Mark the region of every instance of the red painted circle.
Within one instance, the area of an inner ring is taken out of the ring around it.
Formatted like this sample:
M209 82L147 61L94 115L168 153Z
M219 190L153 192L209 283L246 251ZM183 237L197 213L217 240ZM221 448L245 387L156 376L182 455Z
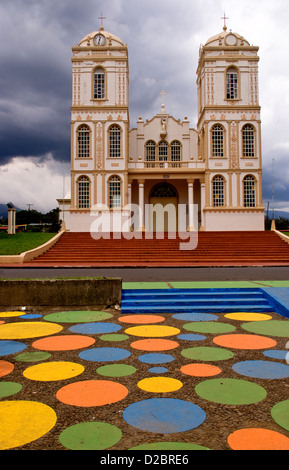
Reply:
M264 349L268 348L275 347L277 343L276 341L270 338L265 337L256 335L238 334L232 334L230 335L224 335L218 336L213 339L213 342L218 345L224 347L236 349L242 349L253 350Z
M117 402L125 398L128 394L128 389L124 386L116 382L101 380L89 380L69 384L60 389L56 394L57 399L65 404L82 407L90 407L101 406Z
M188 364L181 367L180 371L185 374L188 375L198 377L208 377L217 375L221 373L222 371L220 368L209 364L197 364L192 363L194 364Z
M47 337L36 341L31 345L36 349L50 351L57 351L74 350L83 348L88 347L95 343L95 339L94 338L78 335L58 335L60 336Z
M230 447L234 450L289 450L289 440L286 436L275 431L259 428L251 428L249 429L244 429L238 430L234 432L228 436L228 443Z
M7 375L11 373L14 369L14 365L8 361L0 360L0 377L6 376Z
M163 322L165 319L164 317L155 315L141 315L135 314L137 315L126 315L118 318L119 321L123 323L138 324L151 324Z
M180 345L175 341L164 339L155 338L153 339L149 339L139 340L132 343L131 342L131 347L135 349L147 351L160 351L171 350L176 348Z

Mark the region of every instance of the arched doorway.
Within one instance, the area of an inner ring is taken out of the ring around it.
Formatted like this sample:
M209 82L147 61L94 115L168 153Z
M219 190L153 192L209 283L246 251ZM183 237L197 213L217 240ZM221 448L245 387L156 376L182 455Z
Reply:
M171 183L163 182L154 186L151 191L149 201L150 206L149 219L149 223L150 231L157 232L176 232L178 225L178 193L175 187Z

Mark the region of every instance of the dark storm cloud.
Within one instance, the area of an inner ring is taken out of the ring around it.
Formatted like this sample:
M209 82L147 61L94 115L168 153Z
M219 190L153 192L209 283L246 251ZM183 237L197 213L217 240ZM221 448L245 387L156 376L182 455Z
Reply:
M13 0L0 7L0 27L0 40L2 45L0 49L1 70L0 75L0 164L6 163L16 156L38 156L51 152L56 159L67 161L70 157L70 130L71 80L71 48L73 44L71 35L71 25L73 16L77 13L71 6L72 2L65 1L61 2L48 1L41 2Z
M264 156L263 171L263 199L265 206L269 200L271 206L274 198L274 206L281 209L286 207L289 213L288 193L289 195L289 178L288 155L288 149L276 146L276 148L267 155Z
M139 1L130 2L122 0L98 1L88 0L84 3L74 0L51 1L13 0L0 6L0 40L2 45L0 49L1 70L0 79L0 164L4 164L16 156L36 156L51 152L56 159L69 160L70 148L70 131L69 127L71 98L71 47L79 42L88 32L98 29L100 24L99 17L102 11L106 17L105 28L114 32L129 44L130 60L130 110L132 126L140 114L149 118L160 109L160 93L164 87L167 91L168 111L178 114L187 101L184 97L184 88L191 92L189 100L193 110L195 101L194 90L187 75L178 72L175 83L175 72L183 68L186 50L182 45L186 39L185 34L181 28L176 28L175 24L191 21L186 15L186 6L170 4L162 0L156 3L152 1L141 2L142 10L140 15Z

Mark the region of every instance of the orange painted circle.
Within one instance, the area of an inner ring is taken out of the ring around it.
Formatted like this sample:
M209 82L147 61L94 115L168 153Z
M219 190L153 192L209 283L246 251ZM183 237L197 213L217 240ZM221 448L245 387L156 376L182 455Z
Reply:
M0 360L0 377L3 377L11 373L14 369L14 365L8 361Z
M146 339L144 340L140 340L133 342L130 346L135 349L147 351L160 351L171 350L176 348L180 345L176 342L171 340L163 339Z
M227 441L230 447L234 450L289 450L289 438L284 435L277 432L266 429L258 428L251 428L249 429L244 429L238 430L229 435Z
M56 394L57 399L65 404L82 407L90 407L101 406L117 402L125 398L129 392L127 388L121 384L115 382L103 380L89 380L69 384L60 389Z
M164 317L155 315L125 315L127 316L119 317L118 319L119 321L124 323L139 324L151 324L163 322L165 319Z
M220 368L212 365L206 364L199 364L195 363L197 364L188 364L181 367L180 371L185 374L188 375L198 377L208 377L217 375L221 373L222 371Z
M275 347L277 343L276 341L270 338L265 337L256 335L238 334L233 334L231 335L224 335L218 336L213 339L213 342L218 345L224 347L236 349L242 349L253 350L264 349L268 348Z
M61 336L56 336L44 338L36 341L31 345L36 349L48 351L63 351L74 350L83 348L88 347L95 343L95 339L90 337L86 337L79 335L59 335Z

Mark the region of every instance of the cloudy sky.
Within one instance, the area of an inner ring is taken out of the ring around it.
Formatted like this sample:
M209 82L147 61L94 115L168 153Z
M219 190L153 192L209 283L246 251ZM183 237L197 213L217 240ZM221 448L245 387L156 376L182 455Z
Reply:
M272 205L272 187L274 186L274 208L289 211L289 78L288 44L289 4L287 0L185 0L46 0L0 0L0 203L12 202L18 207L26 209L28 204L34 204L32 208L45 212L57 207L56 199L69 190L70 145L71 67L71 47L77 44L86 34L99 29L101 11L106 18L104 22L105 29L120 37L129 46L130 80L130 119L132 128L140 114L145 120L160 111L161 101L160 93L163 88L166 92L166 110L179 120L188 115L192 127L196 127L197 116L196 111L197 105L196 73L199 46L212 36L222 31L223 24L222 15L226 12L228 28L242 35L252 44L260 46L260 102L262 107L263 173L263 203Z

